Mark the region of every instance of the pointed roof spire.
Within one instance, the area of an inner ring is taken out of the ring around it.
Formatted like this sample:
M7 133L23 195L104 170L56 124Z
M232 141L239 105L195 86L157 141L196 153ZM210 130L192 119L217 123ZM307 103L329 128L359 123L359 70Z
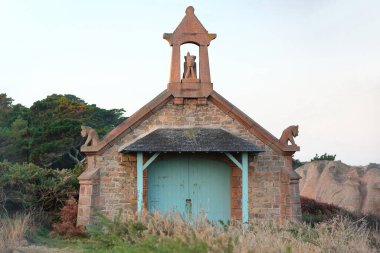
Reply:
M187 13L173 33L164 33L163 38L167 40L172 47L173 44L180 45L187 43L193 43L198 45L198 46L202 45L207 46L210 44L210 41L216 38L216 34L210 34L204 27L194 13L194 7L191 6L187 7L185 13Z
M186 15L178 26L175 30L174 33L188 32L189 33L208 33L208 32L201 23L195 15L194 13L194 9L192 6L188 6L186 10Z

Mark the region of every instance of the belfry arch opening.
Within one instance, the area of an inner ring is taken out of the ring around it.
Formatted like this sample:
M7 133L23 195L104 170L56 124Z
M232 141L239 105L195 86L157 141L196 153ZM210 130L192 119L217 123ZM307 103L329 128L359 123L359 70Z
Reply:
M192 42L187 42L189 43L182 44L180 48L180 75L182 81L188 79L189 75L189 70L188 73L187 77L186 74L186 69L187 71L186 64L186 56L191 55L189 56L194 56L194 70L196 78L197 79L199 79L200 73L199 65L200 61L199 54L199 46L196 44Z

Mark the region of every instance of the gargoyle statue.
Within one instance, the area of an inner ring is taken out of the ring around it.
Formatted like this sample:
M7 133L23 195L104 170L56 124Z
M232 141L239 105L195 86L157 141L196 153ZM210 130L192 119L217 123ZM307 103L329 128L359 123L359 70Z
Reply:
M290 141L292 146L297 146L293 138L298 136L298 125L292 125L285 129L282 134L279 141L282 145L288 145L288 141Z
M82 137L86 137L87 135L87 138L83 146L96 146L99 142L99 138L97 133L93 128L86 126L82 125L81 128L81 135Z
M185 58L184 67L183 79L195 80L197 79L196 62L195 63L196 56L192 55L188 52L186 56L183 58Z

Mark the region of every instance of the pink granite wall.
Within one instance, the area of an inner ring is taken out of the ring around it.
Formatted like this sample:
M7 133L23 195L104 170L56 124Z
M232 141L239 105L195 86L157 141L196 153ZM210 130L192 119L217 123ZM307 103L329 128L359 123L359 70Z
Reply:
M185 99L183 105L175 105L172 100L135 128L126 132L100 155L96 156L95 162L92 166L99 169L99 193L95 201L89 204L93 209L100 210L110 217L114 216L118 211L135 210L137 205L136 182L136 155L123 155L118 152L126 145L158 128L193 127L199 127L222 128L267 150L255 156L249 155L249 218L273 219L281 222L287 218L299 218L301 214L299 202L298 183L290 185L289 172L289 157L285 157L276 153L250 132L242 125L221 110L208 100L206 104L198 104L196 99ZM241 217L241 209L239 210L241 191L241 174L235 169L231 178L233 185L231 189L231 205L233 205L232 216L236 218ZM92 219L84 215L92 215L90 211L83 215L79 214L79 218L85 223ZM86 207L79 200L79 208ZM144 192L146 198L146 188Z

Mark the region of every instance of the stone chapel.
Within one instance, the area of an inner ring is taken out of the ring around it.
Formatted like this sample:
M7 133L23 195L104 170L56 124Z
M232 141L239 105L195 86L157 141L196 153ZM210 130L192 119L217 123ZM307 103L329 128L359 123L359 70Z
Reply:
M88 134L88 139L81 149L86 155L86 169L80 177L80 191L78 209L78 225L89 224L94 220L95 213L100 211L111 218L120 211L142 212L142 210L168 212L176 211L185 217L195 218L205 214L210 221L229 220L240 220L244 222L254 219L271 219L281 223L287 219L300 219L301 215L299 191L299 176L292 168L292 155L300 149L294 142L294 137L298 135L298 125L286 128L279 140L214 90L210 74L208 48L217 35L208 32L194 14L194 8L190 6L186 10L185 16L173 33L166 33L162 36L172 48L170 78L166 89L105 136L103 140L94 139L93 129L83 126L82 135ZM181 54L181 45L189 43L199 46L199 59L189 53Z

